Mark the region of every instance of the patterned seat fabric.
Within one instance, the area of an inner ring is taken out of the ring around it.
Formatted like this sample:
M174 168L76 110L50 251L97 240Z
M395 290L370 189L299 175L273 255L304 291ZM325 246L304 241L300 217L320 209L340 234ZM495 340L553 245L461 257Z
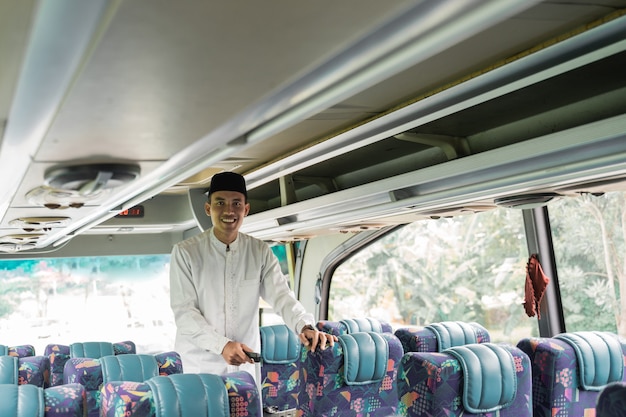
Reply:
M100 397L100 388L103 382L101 364L99 359L95 359L82 357L83 358L71 358L66 362L63 373L63 378L64 384L81 384L85 389L86 395L87 417L97 417L99 413Z
M262 359L261 374L262 398L264 406L275 407L280 411L295 409L297 405L297 400L300 384L299 374L300 370L299 361L301 343L297 335L285 325L272 325L260 327L261 339L261 355Z
M117 383L107 383L102 387L101 394L102 401L101 408L101 417L150 417L157 416L152 388L148 382L119 382ZM246 372L237 372L219 376L226 390L228 402L227 407L231 417L262 416L260 401L256 385L251 375Z
M596 409L596 417L626 417L626 383L622 382L608 384L599 394Z
M8 348L8 355L12 356L21 357L19 358L24 357L35 356L35 348L31 345L20 345L16 346L12 346Z
M84 417L86 409L86 392L84 387L79 384L68 384L60 386L51 387L44 390L45 412L45 417Z
M594 349L594 355L600 362L596 364L590 362L583 365L583 377L593 372L599 376L604 375L604 384L610 382L608 376L621 375L620 379L624 380L624 365L626 358L626 343L618 338L615 334L604 332L574 332L550 338L524 338L516 345L530 357L532 365L533 383L533 404L535 417L568 417L594 415L599 392L603 386L585 388L584 383L581 379L580 366L576 348L572 341L567 339L568 335L572 335L578 340L588 340L602 347L604 355L598 353L600 349ZM612 362L614 369L608 369ZM622 359L620 360L610 359L610 357ZM606 340L614 342L607 344Z
M43 354L49 358L50 370L50 376L49 383L51 387L63 384L63 371L65 364L70 357L70 350L68 345L48 344Z
M182 373L182 365L180 356L175 352L168 352L156 355L134 354L110 355L98 359L86 358L70 358L66 363L64 371L64 383L78 383L85 386L87 402L87 416L92 417L97 417L100 413L102 385L111 381L114 385L120 381L142 382L155 376ZM113 385L110 389L117 389Z
M35 385L39 387L46 388L50 386L50 364L48 356L27 356L18 358L19 367L18 370L18 382L20 385L27 384Z
M408 352L402 358L398 372L399 415L413 416L444 417L468 416L532 417L531 390L531 369L529 357L519 349L512 346L487 343L454 347L442 352ZM463 351L474 352L477 347L480 351L498 351L497 356L481 353L476 355L473 362L460 360ZM496 399L486 403L478 401L486 399L484 393L496 394ZM473 394L475 401L471 401L472 394L469 398L464 393ZM511 377L498 379L502 375ZM485 371L490 378L484 378ZM508 352L505 356L502 351Z
M380 333L384 332L389 333L393 332L392 326L388 323L372 318L356 318L352 319L345 319L338 321L319 321L316 325L319 331L320 331L338 336L343 334L347 334L357 332L368 332L368 331Z
M490 343L490 336L488 332L482 325L472 322L448 321L446 322L434 323L428 326L417 328L399 328L394 333L402 343L404 352L438 352L450 346L472 343Z
M339 335L339 341L332 348L320 349L312 352L303 347L301 355L302 360L301 383L298 405L298 416L356 416L360 415L373 417L394 415L398 402L396 383L397 367L403 353L400 341L392 333L356 332L358 333ZM359 381L360 377L370 375L381 376L370 382ZM381 363L379 353L386 352L386 363ZM382 365L382 375L378 374ZM357 381L349 381L355 377ZM381 352L380 347L384 348Z

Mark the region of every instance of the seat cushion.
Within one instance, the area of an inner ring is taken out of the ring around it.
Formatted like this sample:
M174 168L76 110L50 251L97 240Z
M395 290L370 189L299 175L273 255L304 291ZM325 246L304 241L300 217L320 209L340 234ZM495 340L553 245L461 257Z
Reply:
M230 417L230 407L226 388L220 376L211 374L177 374L168 376L157 376L146 381L152 392L156 417Z

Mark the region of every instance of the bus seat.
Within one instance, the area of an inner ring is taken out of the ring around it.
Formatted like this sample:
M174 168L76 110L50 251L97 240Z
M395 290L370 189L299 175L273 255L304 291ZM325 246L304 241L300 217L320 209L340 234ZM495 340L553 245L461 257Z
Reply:
M103 356L114 355L115 353L112 342L76 342L69 345L70 351L70 358L88 358L97 359Z
M360 415L381 416L394 415L398 404L396 381L397 367L403 353L400 341L392 333L357 332L338 336L339 341L332 348L318 349L314 352L307 350L303 355L298 411L298 416L309 417L323 415L348 416Z
M262 415L257 387L252 376L248 372L239 371L218 376L207 374L183 374L155 377L145 382L104 383L101 392L101 417L111 417L179 416L220 416L223 411L232 417L257 416ZM211 400L215 399L213 406L217 406L217 410L210 410L211 414L207 414L205 409L199 410L188 409L168 414L173 404L166 402L174 400L174 395L179 395L179 400L187 403L194 402L182 397L193 395L196 407L205 404L197 399ZM206 391L203 387L205 378L210 380L211 391ZM152 389L158 384L160 390L155 397ZM173 394L172 387L185 391ZM207 397L202 391L211 394ZM164 393L169 396L164 398Z
M157 362L159 371L159 375L169 375L174 374L183 373L183 367L182 360L180 354L174 351L170 351L159 353L154 355Z
M68 345L53 344L49 344L45 347L44 356L47 356L49 360L50 368L49 384L51 387L63 384L63 371L65 364L70 357L70 349Z
M99 413L100 395L100 388L103 382L102 369L100 359L84 357L69 358L64 366L63 375L63 384L80 384L85 388L86 394L87 411L86 414L89 417L97 417Z
M531 360L533 375L533 405L536 416L577 415L594 414L599 392L608 384L613 382L624 381L624 363L626 359L626 343L615 334L608 332L594 332L565 333L549 338L525 338L519 341L517 345L520 349L527 353Z
M103 383L114 381L126 381L143 382L150 378L159 375L159 367L154 355L144 354L125 354L121 355L103 356L100 360Z
M8 347L8 351L7 354L11 356L22 357L36 356L35 355L35 350L34 346L30 345L26 344L28 345L24 345L12 346Z
M44 393L42 388L32 385L0 384L0 397L3 401L0 401L0 416L7 417L43 417L45 412L44 399Z
M609 384L599 392L596 408L596 417L626 417L626 382L615 382L610 384Z
M45 413L45 417L84 417L87 406L86 401L86 392L84 387L79 384L66 384L66 385L51 387L44 389Z
M50 387L50 364L48 356L27 356L17 358L19 366L18 369L18 383L21 385L27 384L34 385L44 388Z
M9 347L5 345L0 345L0 356L3 356L8 355Z
M263 405L267 407L275 407L280 411L295 409L297 405L297 399L300 385L299 370L299 359L301 343L297 334L284 324L260 326L261 344L261 357L262 361L261 372L261 380Z
M64 383L79 383L85 387L87 400L87 416L92 417L98 417L101 403L101 388L104 383L118 384L123 381L134 382L143 382L150 378L161 374L176 373L182 373L182 366L180 356L174 352L168 352L156 355L142 354L132 354L110 355L95 359L89 358L70 358L66 363L64 370Z
M388 323L379 320L374 318L355 318L351 319L345 319L338 321L329 321L323 320L318 322L316 325L319 331L332 334L338 336L342 334L347 334L357 332L374 332L381 333L385 332L389 333L393 332L392 326Z
M412 328L399 328L394 333L402 343L404 352L439 352L449 347L473 343L486 343L490 342L490 336L487 330L480 324L473 322L449 321L433 323L424 327Z
M136 350L136 346L134 342L132 341L121 341L123 342L119 342L113 343L113 347L114 353L115 355L128 354L133 354L137 353Z
M11 356L6 355L4 356L0 356L0 384L11 384L18 385L19 378L18 380L19 372L18 374L19 365L18 358Z
M501 417L532 417L531 391L532 385L530 360L526 354L516 347L503 344L482 343L452 347L441 352L407 352L402 358L398 372L398 388L399 406L398 415L413 416L430 415L434 416L453 415L474 416L497 415Z

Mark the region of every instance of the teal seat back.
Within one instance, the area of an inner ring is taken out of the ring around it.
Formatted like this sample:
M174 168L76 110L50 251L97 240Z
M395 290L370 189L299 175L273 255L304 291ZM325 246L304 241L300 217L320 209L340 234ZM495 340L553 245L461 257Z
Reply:
M153 355L143 354L123 354L125 355L105 356L100 358L100 362L102 371L103 383L114 381L122 381L143 382L151 378L159 375L158 363Z
M607 332L589 331L587 332L581 332L565 333L555 336L556 339L562 340L569 344L575 351L578 363L578 371L580 378L579 384L581 388L591 391L601 391L607 384L622 381L624 370L624 354L622 350L620 341L615 334Z
M115 354L113 344L109 342L79 342L70 344L70 358L90 358L97 359L106 356Z
M9 356L0 356L0 384L13 384L17 385L19 380L18 378L19 370L19 360L17 357Z
M155 417L230 417L230 408L227 390L223 380L220 376L211 374L174 374L167 376L160 376L152 378L146 381L152 392L155 411Z
M445 321L443 322L434 323L424 327L435 333L437 339L438 349L440 352L451 347L464 345L468 344L479 343L478 336L475 329L476 324L457 321Z
M348 319L340 320L340 322L347 329L347 333L364 332L374 332L379 333L383 332L383 328L382 324L379 320L371 318L357 318L353 319Z
M344 377L346 385L360 385L373 383L382 381L386 374L389 357L388 341L378 333L374 332L357 332L348 334L340 335L338 338L343 350L344 358Z
M45 410L44 395L43 389L34 385L0 384L0 416L5 417L44 417Z
M463 371L463 379L462 402L465 410L476 414L491 413L510 406L515 399L517 388L517 378L515 362L510 351L501 346L490 343L485 343L452 347L443 352L448 353L457 359Z
M261 353L263 364L289 364L297 361L300 353L300 341L297 335L285 325L270 325L260 327L261 343Z

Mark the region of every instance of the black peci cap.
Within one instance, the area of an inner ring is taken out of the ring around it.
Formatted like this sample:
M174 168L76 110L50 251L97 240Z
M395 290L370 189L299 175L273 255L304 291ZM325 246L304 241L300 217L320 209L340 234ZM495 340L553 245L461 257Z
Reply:
M237 173L231 172L222 172L216 174L212 177L209 189L207 195L210 196L213 192L220 191L233 191L242 193L247 199L247 192L245 180L243 176Z

